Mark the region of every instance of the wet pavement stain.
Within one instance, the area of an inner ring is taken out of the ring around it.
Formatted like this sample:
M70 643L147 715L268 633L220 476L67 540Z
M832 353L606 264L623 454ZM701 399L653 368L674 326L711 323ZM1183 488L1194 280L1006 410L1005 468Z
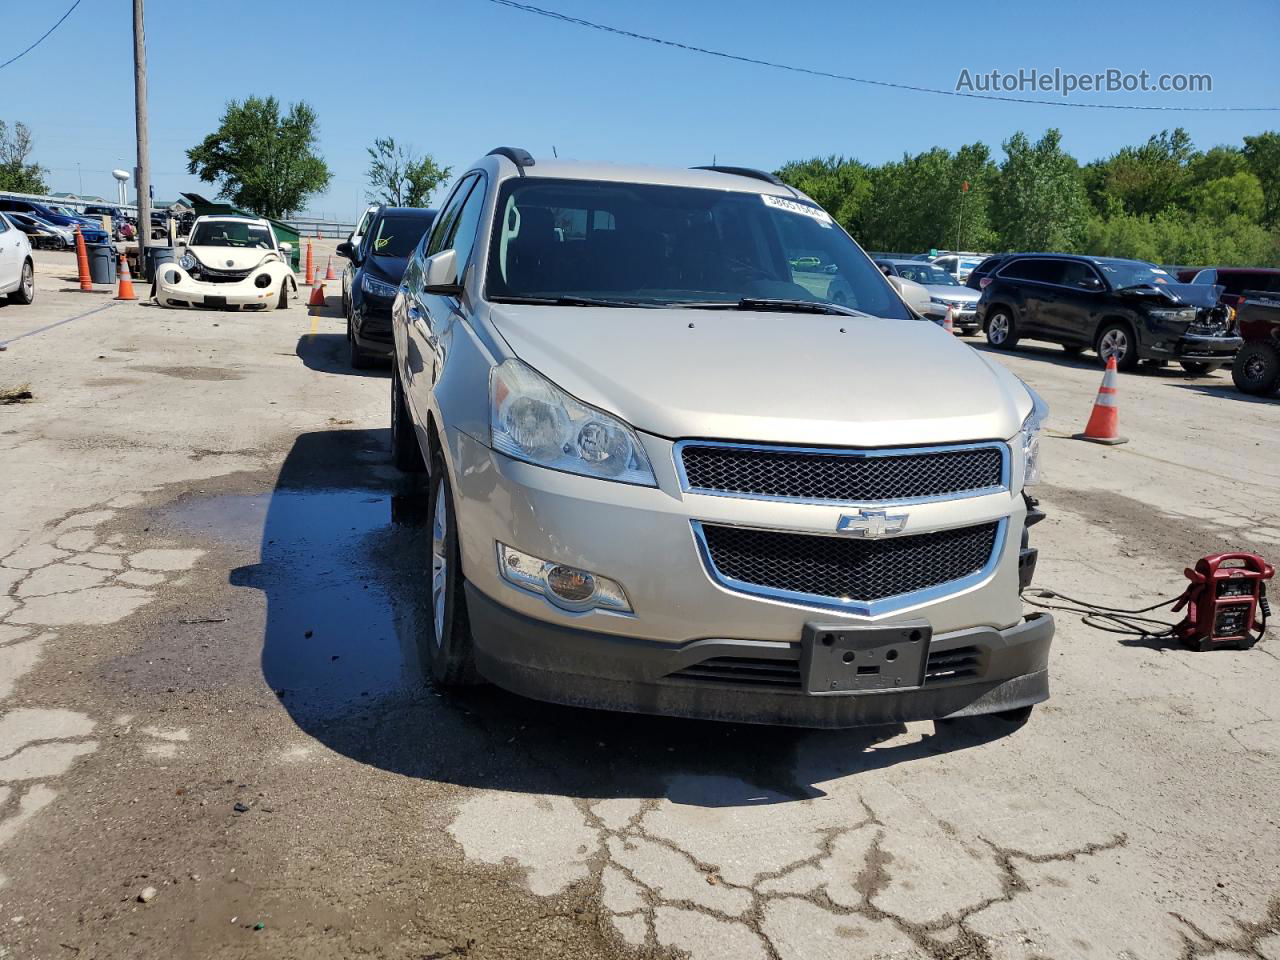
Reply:
M366 709L375 702L420 696L422 683L409 631L395 622L398 615L396 585L375 553L393 528L393 494L372 488L276 491L269 495L226 495L186 500L161 515L164 525L206 538L244 546L260 542L260 561L230 571L230 585L261 590L268 599L261 662L264 679L302 726ZM394 511L420 526L417 510L410 506Z

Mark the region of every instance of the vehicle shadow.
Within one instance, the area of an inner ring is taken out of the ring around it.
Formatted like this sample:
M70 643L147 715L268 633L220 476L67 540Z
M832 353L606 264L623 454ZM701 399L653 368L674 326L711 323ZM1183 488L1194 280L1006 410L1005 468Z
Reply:
M1092 351L1075 354L1067 353L1058 345L1041 342L1023 341L1013 351L996 349L982 340L966 340L974 349L997 357L1019 356L1042 360L1057 366L1096 371L1101 375L1104 367ZM1132 372L1139 375L1181 381L1206 379L1203 375L1199 376L1188 373L1175 363L1159 366L1144 361ZM1208 375L1208 379L1223 376L1223 371L1212 375ZM1228 377L1230 372L1224 368Z
M1270 404L1280 402L1280 395L1268 396L1263 396L1247 394L1236 388L1231 381L1219 384L1171 384L1171 386L1200 393L1206 396L1224 399L1229 399L1247 403Z
M300 336L295 351L306 367L319 372L342 375L381 378L390 377L390 363L383 363L368 369L356 369L350 366L347 336L342 333L308 333Z
M610 713L534 702L486 685L457 693L438 691L422 680L417 643L424 620L428 543L425 490L412 478L393 477L386 464L387 430L337 430L299 435L260 518L259 562L233 570L231 584L263 591L267 605L261 659L263 677L298 727L327 747L357 761L405 776L469 786L587 798L666 798L707 807L768 804L824 796L823 782L979 745L1011 734L1018 726L998 719L976 719L928 727L924 737L903 737L903 725L840 731L813 731ZM220 511L243 516L246 498L221 497L199 506L207 519Z

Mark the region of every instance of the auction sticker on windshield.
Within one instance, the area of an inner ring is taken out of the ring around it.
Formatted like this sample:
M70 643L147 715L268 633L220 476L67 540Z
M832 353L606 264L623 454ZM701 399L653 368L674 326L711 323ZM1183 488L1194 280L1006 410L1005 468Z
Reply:
M825 211L820 208L801 203L793 200L772 195L762 194L762 199L765 205L781 210L810 217L817 220L825 226L831 226L833 221L831 216Z

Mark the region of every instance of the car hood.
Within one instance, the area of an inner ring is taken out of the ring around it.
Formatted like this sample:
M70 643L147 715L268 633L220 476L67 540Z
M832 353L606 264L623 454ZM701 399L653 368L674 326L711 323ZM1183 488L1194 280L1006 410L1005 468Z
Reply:
M942 284L926 284L925 287L932 296L959 302L976 303L980 297L980 292L964 286L957 286Z
M279 259L274 252L258 248L244 248L209 246L190 246L185 249L198 259L201 264L214 270L247 270L254 269L269 258Z
M399 285L407 266L408 257L396 257L380 256L375 254L368 257L362 266L365 271L394 285Z
M577 398L617 415L638 429L669 438L701 438L827 446L889 446L1012 438L1031 407L1031 398L1018 379L932 322L727 311L555 307L494 304L491 320L514 354Z

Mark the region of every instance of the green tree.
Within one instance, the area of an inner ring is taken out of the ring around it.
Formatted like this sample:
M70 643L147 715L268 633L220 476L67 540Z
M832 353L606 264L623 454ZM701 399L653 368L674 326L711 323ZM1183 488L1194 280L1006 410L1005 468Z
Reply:
M281 218L302 208L308 197L325 189L331 180L331 173L317 151L317 116L306 102L294 103L283 117L276 97L249 97L242 101L229 101L218 129L188 151L188 171L206 182L217 184L220 196L266 217Z
M1000 244L1006 250L1074 251L1082 246L1090 208L1077 161L1061 149L1061 133L1056 129L1050 129L1033 145L1021 130L1002 144L1006 155L992 190L991 217L999 232Z
M860 161L832 156L788 163L775 173L780 179L811 197L832 215L847 231L856 236L860 233L863 209L871 191L871 179L868 167Z
M1243 154L1250 170L1260 181L1264 194L1264 210L1262 220L1264 226L1272 228L1280 227L1280 133L1269 131L1253 136L1245 136Z
M11 134L4 120L0 120L0 189L21 193L46 194L49 188L45 178L46 170L37 164L27 162L34 145L29 128L22 122L15 122Z
M430 154L417 159L412 148L397 144L392 137L376 138L373 146L367 149L371 161L367 176L372 189L366 195L372 201L397 206L423 207L435 189L449 177L450 169L438 165Z
M1195 155L1194 145L1185 129L1177 128L1151 136L1146 144L1136 147L1125 147L1108 159L1092 163L1085 169L1084 180L1095 208L1102 209L1102 196L1115 196L1128 213L1153 215L1169 206L1182 203L1187 185L1188 167Z
M1260 181L1253 173L1241 171L1232 175L1211 180L1195 188L1188 197L1188 207L1196 216L1212 220L1224 221L1233 216L1237 216L1257 225L1264 211L1264 192Z

